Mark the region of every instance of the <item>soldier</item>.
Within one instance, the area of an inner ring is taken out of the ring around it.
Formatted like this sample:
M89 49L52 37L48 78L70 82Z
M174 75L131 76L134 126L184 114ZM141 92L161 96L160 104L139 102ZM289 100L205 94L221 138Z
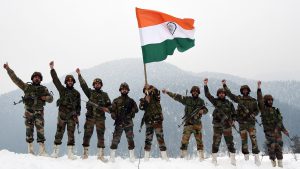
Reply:
M272 166L276 168L276 157L278 161L278 166L282 168L283 167L282 158L283 160L282 148L283 144L282 137L281 131L282 132L289 137L289 133L284 126L282 121L283 119L281 114L278 108L273 107L273 99L272 95L264 95L264 97L263 97L261 89L261 81L258 81L258 84L257 97L259 109L261 113L262 122L266 139L266 143L268 148L269 157L271 161Z
M151 85L145 85L143 92L145 95L145 97L140 99L140 103L139 106L140 110L144 110L145 112L142 120L142 124L145 123L146 125L146 129L145 148L144 146L145 153L144 158L147 162L149 160L151 148L153 137L154 132L155 132L161 153L162 159L164 160L168 160L168 155L167 157L166 149L167 149L165 144L163 130L163 119L162 108L160 102L160 92L158 89Z
M35 125L37 132L37 141L39 144L39 156L48 156L45 150L44 140L46 140L44 134L44 107L46 102L51 103L53 100L53 96L51 95L46 87L40 84L43 79L42 73L38 72L34 72L31 77L31 83L24 83L21 79L17 77L13 70L9 66L7 62L4 66L8 74L12 80L24 93L24 97L22 97L23 102L25 105L25 112L24 114L26 130L26 141L28 144L28 153L34 154L34 149L33 145L34 137L33 138L34 130Z
M236 116L236 112L234 107L232 103L227 99L226 98L226 91L222 88L218 89L217 92L217 98L215 98L210 94L209 89L207 85L208 81L207 77L204 81L204 85L205 95L210 102L214 105L215 109L213 113L213 129L214 135L213 133L212 155L212 161L216 166L217 164L217 155L219 148L220 143L223 135L228 149L232 165L236 165L235 154L235 150L233 141L232 128L233 127Z
M204 156L202 136L202 126L201 119L202 115L207 114L208 110L205 106L204 100L199 97L200 92L200 88L197 86L193 86L189 92L193 95L191 96L183 96L179 94L173 93L165 89L162 90L163 93L168 95L175 100L181 103L185 106L185 114L184 116L186 120L185 121L182 138L181 145L181 158L187 158L187 150L191 134L194 134L197 144L198 155L201 162L202 161L204 160Z
M113 139L111 145L111 150L110 159L113 163L115 160L115 153L121 138L123 131L125 131L126 137L128 142L128 146L130 158L130 162L134 162L135 158L134 153L135 144L134 143L133 122L132 118L133 119L138 111L138 108L136 103L133 99L128 96L129 90L130 92L129 85L126 83L122 83L120 86L119 90L121 94L118 98L114 99L112 104L111 111L110 109L112 119L115 120L115 129L113 135Z
M64 87L58 77L56 72L54 68L54 61L50 62L51 74L53 81L53 82L59 93L60 97L57 101L57 105L59 110L58 115L57 127L54 144L53 150L52 157L57 158L59 153L59 148L62 143L62 139L65 131L66 126L67 126L68 136L68 141L67 145L68 149L68 158L73 160L77 158L74 155L74 149L75 141L74 134L76 127L76 123L78 126L78 116L80 116L81 107L80 102L81 104L80 94L73 86L76 81L72 75L67 75L64 82L66 86Z
M84 127L83 147L84 147L83 157L81 158L86 159L87 159L89 154L88 155L90 140L93 133L94 127L96 125L96 129L98 141L97 147L98 147L98 159L104 162L108 161L104 158L104 150L105 146L104 142L105 124L105 112L109 112L108 111L107 107L111 106L111 102L107 93L102 91L101 89L103 85L103 81L99 78L94 79L92 85L94 89L89 88L86 82L83 78L81 74L80 69L76 69L76 70L80 84L81 87L85 94L89 99L89 100L86 105L87 110L86 117L86 121Z
M255 158L255 164L259 166L260 165L259 152L256 136L255 119L259 112L257 102L253 97L249 96L249 95L251 91L248 85L244 85L240 87L240 92L242 95L238 95L233 94L227 86L226 84L226 80L222 80L223 87L225 90L228 97L233 101L237 103L238 103L237 112L237 120L239 124L239 129L242 142L242 152L244 155L246 161L249 160L248 139L248 133L252 144L252 153L254 154Z

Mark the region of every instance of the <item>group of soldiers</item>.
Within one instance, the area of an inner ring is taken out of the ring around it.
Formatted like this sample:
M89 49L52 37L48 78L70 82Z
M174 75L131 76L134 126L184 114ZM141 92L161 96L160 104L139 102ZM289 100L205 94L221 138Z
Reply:
M105 113L109 113L114 122L115 129L113 135L113 139L110 148L110 161L114 162L116 150L124 130L128 143L130 162L135 160L134 150L135 146L134 142L133 119L139 109L145 111L141 123L146 125L144 153L144 160L149 161L154 131L156 135L162 159L168 160L167 150L164 139L163 124L163 114L160 99L160 90L153 86L146 84L143 89L144 97L140 99L139 107L133 99L128 96L130 89L128 83L122 83L119 88L120 94L112 103L107 93L101 90L103 83L100 78L94 79L90 88L82 76L79 68L77 68L78 79L81 87L84 93L89 99L86 103L86 120L84 125L83 150L82 159L87 159L89 155L90 140L92 136L95 125L98 139L97 149L97 158L105 163L104 153L105 143L104 139L105 127ZM273 107L273 97L270 95L262 95L261 86L261 81L258 82L257 99L250 96L251 89L246 85L241 86L240 91L241 95L236 95L231 92L224 79L222 82L223 87L217 90L216 97L212 96L208 87L208 79L204 79L204 90L206 98L210 101L214 108L213 115L213 123L212 162L217 166L217 154L219 150L220 143L223 135L228 149L230 160L232 165L236 165L235 152L232 131L233 129L237 130L241 137L242 143L242 153L244 154L245 160L249 160L248 139L248 134L252 144L252 152L254 159L256 165L260 165L259 153L260 153L257 142L255 125L256 121L256 117L260 112L270 159L273 167L278 166L283 167L282 161L283 157L282 152L283 143L282 138L282 133L289 135L283 124L281 114L278 108ZM36 127L37 135L37 141L39 144L39 155L44 156L49 156L45 150L44 121L44 104L53 102L53 97L46 87L40 84L44 76L39 72L34 72L31 77L32 82L28 83L23 82L6 63L3 66L12 80L24 93L23 102L25 106L25 111L26 141L28 144L28 153L34 154L33 142L34 140L34 126ZM53 82L59 93L59 98L57 102L58 109L57 128L51 157L58 158L60 147L65 130L67 126L68 143L67 144L68 149L67 154L69 159L76 159L74 152L75 141L74 136L81 110L81 98L80 94L74 87L76 80L71 74L65 77L64 86L60 81L54 68L54 61L49 64L51 71L50 71ZM187 158L188 154L187 150L191 134L194 134L196 140L198 156L200 161L204 161L204 149L202 137L202 124L201 120L202 116L207 114L208 110L203 99L199 97L201 89L197 86L193 86L190 91L191 96L183 96L163 89L162 93L167 95L185 106L184 113L183 131L180 150L181 148L180 158ZM238 104L237 109L233 105L232 101ZM239 131L235 125L236 121L239 125ZM230 98L233 101L228 100L226 96Z

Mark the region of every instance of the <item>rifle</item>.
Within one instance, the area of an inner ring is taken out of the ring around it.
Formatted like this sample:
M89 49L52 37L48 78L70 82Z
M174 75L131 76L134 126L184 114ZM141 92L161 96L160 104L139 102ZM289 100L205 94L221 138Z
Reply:
M93 103L95 102L82 100L81 101L91 105L95 108L101 110L103 110L104 107L99 105L100 104Z
M293 139L292 141L292 138L288 135L286 135L289 139L288 138L290 145L289 147L291 148L293 156L294 156L295 161L297 161L297 157L292 147L291 147ZM295 137L294 136L294 138L295 138Z
M140 126L139 133L141 133L142 128L145 122L144 117L143 115Z
M188 114L186 114L182 117L183 121L179 126L178 124L178 128L179 128L185 124L185 123L191 119L196 115L198 114L201 109L205 107L205 104L204 106L196 108L192 113L191 112L189 116L186 115Z
M130 104L131 106L129 98L127 101L126 99L125 105L122 106L121 111L121 112L116 114L116 119L114 125L119 125L125 122L126 118L126 114L130 113Z
M75 111L72 113L72 115L77 127L78 134L81 134L81 131L79 130L80 126L77 114Z
M248 114L250 117L251 118L254 120L255 120L256 123L261 127L262 127L262 124L258 122L258 121L254 115L255 114L251 114L248 112L250 112L248 108L244 105L242 103L238 102L238 105L242 108L244 112Z

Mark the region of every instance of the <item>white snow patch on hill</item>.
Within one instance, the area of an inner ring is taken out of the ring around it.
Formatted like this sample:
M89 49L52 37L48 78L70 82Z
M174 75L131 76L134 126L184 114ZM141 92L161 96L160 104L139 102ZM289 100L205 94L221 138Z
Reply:
M129 161L129 159L116 158L116 163L107 162L109 163L104 163L98 160L95 155L86 160L79 159L72 161L73 160L68 160L66 156L61 157L57 159L52 158L48 157L42 157L25 154L18 154L4 150L0 150L0 169L61 169L111 169L137 169L139 163L138 159L133 163ZM251 157L250 161L245 162L242 155L237 155L237 166L235 167L231 165L228 157L219 157L218 160L219 166L214 166L211 162L211 158L206 159L205 161L201 162L196 158L190 160L178 159L171 159L168 161L164 161L158 158L154 158L147 162L141 159L139 169L194 169L198 168L213 169L252 169L274 169L271 165L269 159L265 156L260 167L254 165L253 157ZM294 157L290 154L285 154L283 163L285 169L300 169L300 161L295 161Z

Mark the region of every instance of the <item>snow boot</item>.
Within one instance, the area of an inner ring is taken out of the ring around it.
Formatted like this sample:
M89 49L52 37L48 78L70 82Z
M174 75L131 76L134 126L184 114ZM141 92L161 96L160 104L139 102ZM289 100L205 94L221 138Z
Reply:
M84 147L84 151L82 157L82 159L88 159L89 153L89 147Z
M244 154L244 157L245 161L249 161L249 154Z
M59 153L60 145L54 145L53 148L53 154L52 152L51 157L56 158L58 158Z
M283 168L283 165L282 160L278 160L278 167Z
M129 150L130 162L134 162L135 161L134 148L133 150Z
M111 149L110 156L110 162L115 162L115 156L116 150L115 149Z
M104 154L104 148L98 148L98 153L97 157L98 155L97 159L100 160L105 163L109 160L105 159Z
M187 159L188 154L187 150L181 150L180 157L181 158Z
M68 150L68 159L73 160L77 159L77 158L74 154L74 146L67 146Z
M230 153L230 157L231 163L232 165L236 166L236 164L235 153Z
M28 154L30 154L34 155L34 148L33 143L28 143Z
M198 153L199 159L200 161L204 161L204 151L203 150L199 150Z
M271 163L273 167L276 167L276 161L275 160L271 160Z
M256 165L259 166L261 165L261 160L260 162L259 154L254 154L255 162Z
M39 143L39 156L49 157L47 156L49 156L46 151L45 148L45 144L43 143Z
M149 161L150 157L150 151L145 151L144 158L145 161Z
M164 160L168 161L169 160L167 155L166 151L161 151L161 156L162 160Z
M217 165L217 153L212 153L212 163L215 165Z

